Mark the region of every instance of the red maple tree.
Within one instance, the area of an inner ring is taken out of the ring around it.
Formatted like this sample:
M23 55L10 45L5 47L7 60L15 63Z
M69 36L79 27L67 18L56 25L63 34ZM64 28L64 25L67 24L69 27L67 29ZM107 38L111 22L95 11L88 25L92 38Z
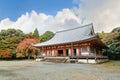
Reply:
M20 55L20 53L24 55L24 57L28 57L28 59L33 55L31 54L37 55L36 51L37 53L39 49L36 48L31 45L39 42L39 40L37 39L31 38L27 38L25 39L19 43L16 49L17 53L19 53ZM21 56L16 56L19 57Z

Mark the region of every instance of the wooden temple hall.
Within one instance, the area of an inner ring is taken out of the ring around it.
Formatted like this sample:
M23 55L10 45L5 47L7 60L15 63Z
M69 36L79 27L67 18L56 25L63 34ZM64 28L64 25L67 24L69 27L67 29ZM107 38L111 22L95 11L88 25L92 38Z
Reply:
M78 62L92 63L96 63L96 61L97 59L97 62L102 61L108 60L106 59L108 58L102 55L102 51L103 49L107 49L107 46L104 44L102 42L95 33L94 31L93 24L89 24L87 25L86 25L78 27L71 29L60 31L56 32L55 36L53 38L46 42L35 44L33 45L36 47L41 49L43 55L47 57L69 57L71 59L78 59Z

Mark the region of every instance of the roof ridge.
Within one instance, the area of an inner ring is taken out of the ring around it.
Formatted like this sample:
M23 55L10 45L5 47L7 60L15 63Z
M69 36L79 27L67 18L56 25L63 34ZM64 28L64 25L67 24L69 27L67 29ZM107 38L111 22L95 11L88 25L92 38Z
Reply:
M68 29L55 32L58 33L68 31L76 29L85 27L89 25L93 25L93 23L88 24L77 27Z

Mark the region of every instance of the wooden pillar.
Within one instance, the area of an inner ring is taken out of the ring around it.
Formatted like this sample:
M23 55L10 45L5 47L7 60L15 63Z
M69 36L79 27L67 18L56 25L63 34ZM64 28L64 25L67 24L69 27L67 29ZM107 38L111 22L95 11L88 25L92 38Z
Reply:
M50 47L47 55L48 56L50 56L50 53L51 49Z
M45 55L43 56L47 56L47 55L48 50L46 46L45 51Z
M44 52L46 56L47 54L47 47L45 47L45 51Z
M63 52L63 56L66 56L66 49L64 47Z
M71 45L71 56L74 56L73 44L72 42Z
M47 49L47 52L45 56L48 56L49 52L49 49Z
M52 52L52 48L51 47L49 56L51 56Z
M97 52L96 48L94 48L95 57L95 61L97 64Z
M81 47L78 48L79 52L79 57L81 54Z
M87 49L90 56L90 46L87 46Z
M56 46L56 51L55 52L57 57L58 55L58 46Z
M95 49L94 47L95 57L97 54L96 47Z
M42 55L43 57L44 50L42 46Z
M53 55L57 56L57 50L56 48L54 52L55 54Z

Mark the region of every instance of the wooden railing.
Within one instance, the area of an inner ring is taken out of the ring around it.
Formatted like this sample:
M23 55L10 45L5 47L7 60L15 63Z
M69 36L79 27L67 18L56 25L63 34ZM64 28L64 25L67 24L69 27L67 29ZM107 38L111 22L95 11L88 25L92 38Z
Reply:
M69 56L70 59L87 59L85 58L92 59L108 59L108 57L106 56Z

